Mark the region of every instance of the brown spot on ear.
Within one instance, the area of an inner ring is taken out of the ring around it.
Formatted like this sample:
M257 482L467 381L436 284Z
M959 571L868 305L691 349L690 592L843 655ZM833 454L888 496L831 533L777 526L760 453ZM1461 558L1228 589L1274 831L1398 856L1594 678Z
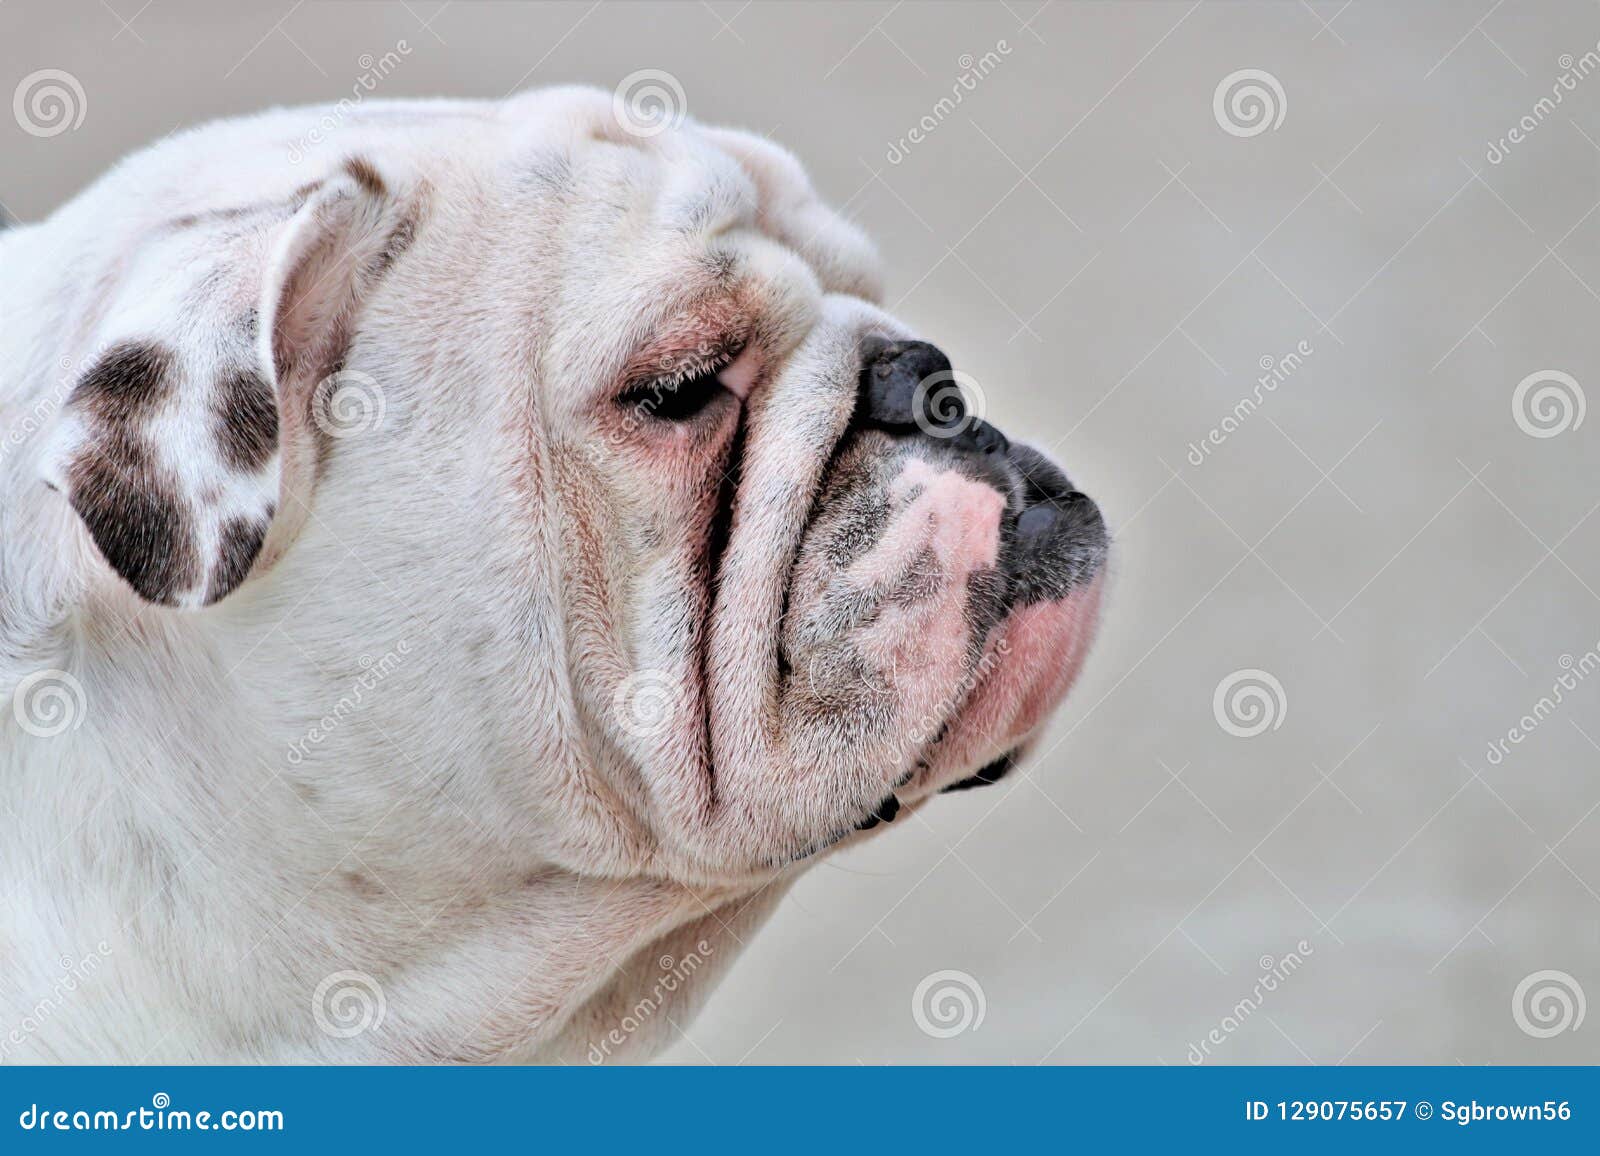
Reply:
M384 274L392 265L410 246L414 240L417 227L415 219L409 214L400 220L387 238L383 247L371 264L370 275L375 278Z
M194 586L200 568L192 540L191 530L171 481L156 470L141 446L126 437L74 463L69 472L70 500L109 565L146 601L174 605L178 595Z
M381 197L387 194L386 184L370 161L363 157L353 155L345 163L345 170L372 196Z
M172 387L173 354L155 342L128 341L112 346L75 386L70 404L106 423L119 424L131 423L148 414L168 396Z
M223 524L218 545L218 555L211 574L206 596L207 605L214 603L235 589L248 574L265 538L267 524L234 517Z
M270 385L254 371L234 371L220 381L214 407L217 437L226 465L243 472L254 473L263 467L277 448L279 427L276 403Z

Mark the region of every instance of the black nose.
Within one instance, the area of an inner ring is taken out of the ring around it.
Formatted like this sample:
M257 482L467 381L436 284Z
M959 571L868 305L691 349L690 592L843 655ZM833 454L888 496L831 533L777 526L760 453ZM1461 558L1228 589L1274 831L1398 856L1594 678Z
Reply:
M862 418L866 424L900 432L920 431L936 436L954 435L968 424L967 406L947 356L933 344L920 341L894 341L875 335L865 339L862 346L862 366L860 383Z

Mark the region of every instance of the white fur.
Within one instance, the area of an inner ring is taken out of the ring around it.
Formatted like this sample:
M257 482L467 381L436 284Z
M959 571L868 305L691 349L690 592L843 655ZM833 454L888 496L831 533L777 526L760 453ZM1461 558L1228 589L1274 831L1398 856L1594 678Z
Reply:
M197 129L131 158L44 223L0 234L0 1053L16 1061L574 1061L646 1055L691 1013L793 877L894 787L910 806L1021 740L1064 691L1093 629L1093 600L1033 608L1027 629L1042 651L988 692L991 726L953 733L940 756L911 722L933 710L956 722L966 691L934 702L960 669L960 639L918 616L878 625L874 652L926 667L861 716L881 745L869 761L785 693L776 671L783 600L828 452L852 412L859 336L906 331L872 304L880 281L869 245L816 200L794 160L759 138L693 127L638 140L616 125L607 94L557 89L502 103L372 103L354 112L315 153L291 161L321 109L281 111ZM108 567L66 500L62 462L85 449L69 391L109 340L163 335L184 358L185 382L156 435L198 512L208 486L253 512L277 496L269 536L248 580L212 606L201 584L169 606L146 604ZM685 357L732 328L745 334L726 415L695 433L621 421L610 395L641 363ZM280 407L280 449L260 476L229 477L202 435L207 368L231 359L264 374ZM377 429L320 441L314 416L322 372L336 365L376 385L385 413ZM994 557L991 504L964 498L921 530L957 570ZM748 426L735 522L717 589L698 567L739 407ZM52 736L20 725L41 671L66 671L74 724ZM348 971L382 1021L354 1034L339 1031L336 976ZM348 250L370 259L404 219L415 237L382 273L351 272ZM251 308L262 322L255 347L212 337ZM382 175L382 194L348 175L355 156Z

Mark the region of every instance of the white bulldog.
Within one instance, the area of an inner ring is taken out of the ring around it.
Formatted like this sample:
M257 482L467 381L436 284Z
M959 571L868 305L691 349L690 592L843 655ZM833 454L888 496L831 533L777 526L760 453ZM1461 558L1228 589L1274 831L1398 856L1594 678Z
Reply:
M878 267L866 241L819 203L794 159L758 137L692 125L636 124L607 94L563 88L499 103L415 102L287 111L202 127L134 156L45 222L0 233L0 1059L15 1061L590 1061L646 1057L683 1025L794 876L827 850L948 788L993 782L1065 693L1095 632L1107 538L1098 510L1056 467L964 409L946 357L878 309Z

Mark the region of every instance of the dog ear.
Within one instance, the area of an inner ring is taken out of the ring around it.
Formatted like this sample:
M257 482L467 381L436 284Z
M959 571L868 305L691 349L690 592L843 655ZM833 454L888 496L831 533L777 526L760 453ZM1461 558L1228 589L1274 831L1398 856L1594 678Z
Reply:
M282 205L193 215L151 230L119 260L94 308L99 317L96 335L42 458L43 479L67 498L102 560L147 602L190 609L215 603L245 581L272 535L274 557L302 520L317 466L316 433L310 412L318 382L340 365L358 309L411 236L410 218L368 162L355 160ZM280 515L287 497L300 516Z

